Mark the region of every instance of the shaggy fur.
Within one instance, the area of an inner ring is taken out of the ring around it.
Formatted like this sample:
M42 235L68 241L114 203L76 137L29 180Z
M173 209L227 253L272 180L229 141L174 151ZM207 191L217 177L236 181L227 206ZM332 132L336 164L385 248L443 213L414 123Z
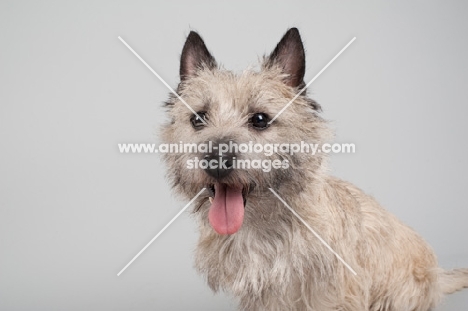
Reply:
M325 154L289 154L276 153L268 159L289 160L290 168L270 171L236 169L221 181L230 186L242 186L246 194L246 201L243 224L239 231L231 235L220 235L214 231L208 220L210 194L207 190L198 198L194 213L199 223L200 237L196 252L196 268L204 275L211 289L227 291L239 299L241 310L379 311L428 311L441 300L442 296L468 286L468 269L444 271L438 267L434 253L420 236L385 210L372 198L351 184L327 175ZM171 121L162 128L162 139L164 143L224 141L264 143L301 142L322 144L331 140L332 134L319 114L319 105L302 93L266 130L253 129L248 123L252 114L260 112L273 117L294 97L304 84L303 79L305 64L303 46L297 29L293 28L287 32L271 55L265 58L259 71L247 70L240 74L235 74L219 67L198 34L191 32L184 47L180 67L181 82L176 92L197 112L205 112L207 125L197 130L191 124L192 112L174 96L166 102ZM220 181L201 170L188 170L185 161L204 154L165 154L173 189L185 199L191 199L203 188ZM353 275L267 188L275 190L358 274ZM239 154L239 158L267 158L262 154Z

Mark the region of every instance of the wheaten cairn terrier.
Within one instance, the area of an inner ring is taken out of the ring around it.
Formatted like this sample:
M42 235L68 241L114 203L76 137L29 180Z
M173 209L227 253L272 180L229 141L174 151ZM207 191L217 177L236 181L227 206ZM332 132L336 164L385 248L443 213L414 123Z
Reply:
M325 154L275 152L270 158L262 153L245 154L231 151L223 154L212 150L206 153L193 150L193 152L165 154L165 158L173 188L185 199L192 199L201 189L206 188L196 201L194 214L199 223L200 236L196 251L196 267L214 291L223 290L238 298L241 310L291 310L404 311L429 310L437 304L444 295L468 286L468 269L445 271L439 268L434 253L420 236L381 207L374 199L351 184L327 175ZM171 96L167 103L170 122L162 128L162 140L166 143L240 143L269 144L303 142L321 145L333 138L326 122L319 116L320 106L303 92L273 123L268 122L304 87L305 53L298 30L292 27L284 36L270 55L264 59L259 71L249 69L238 75L220 67L207 49L201 37L194 31L189 34L181 55L180 80L177 92L193 109L196 115L176 96ZM235 166L234 161L244 159L268 160L289 164L269 171ZM221 168L189 169L187 164L194 159L221 159L228 164ZM270 187L356 272L356 275L271 192Z

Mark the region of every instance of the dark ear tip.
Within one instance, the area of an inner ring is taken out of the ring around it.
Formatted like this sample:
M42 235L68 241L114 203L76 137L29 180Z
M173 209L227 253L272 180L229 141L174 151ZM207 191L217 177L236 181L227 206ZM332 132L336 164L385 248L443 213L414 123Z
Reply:
M205 44L202 42L204 42L202 38L198 33L194 31L190 31L190 32L186 39L186 42L189 42L197 44Z
M298 40L301 40L301 38L299 30L295 27L288 29L285 35L283 36L286 38L290 38Z
M201 38L201 36L195 31L190 31L189 36L188 34L187 39L190 38Z
M290 33L299 34L299 32L298 28L294 27L290 28L289 28L287 32Z

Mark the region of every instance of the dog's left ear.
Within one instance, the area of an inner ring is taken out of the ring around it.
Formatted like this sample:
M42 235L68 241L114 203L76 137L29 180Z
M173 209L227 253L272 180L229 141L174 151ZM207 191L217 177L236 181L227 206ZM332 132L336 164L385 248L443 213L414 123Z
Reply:
M215 60L208 50L203 40L197 32L191 31L187 38L183 48L180 63L180 77L181 81L195 75L197 71L206 67L210 69L214 69L217 65Z
M285 81L286 84L292 87L296 87L304 85L303 79L305 72L305 54L303 44L299 32L297 28L290 28L285 34L274 50L265 61L264 68L270 68L275 65L280 67L288 76Z

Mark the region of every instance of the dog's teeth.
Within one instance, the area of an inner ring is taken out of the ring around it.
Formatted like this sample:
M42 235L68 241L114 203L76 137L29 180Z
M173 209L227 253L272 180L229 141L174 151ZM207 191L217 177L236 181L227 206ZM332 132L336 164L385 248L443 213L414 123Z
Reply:
M213 197L209 197L210 204L211 203L213 203Z

